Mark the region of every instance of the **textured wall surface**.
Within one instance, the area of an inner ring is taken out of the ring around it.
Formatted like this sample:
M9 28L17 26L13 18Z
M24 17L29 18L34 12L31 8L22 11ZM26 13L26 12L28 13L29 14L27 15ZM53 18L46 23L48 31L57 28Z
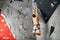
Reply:
M33 37L31 37L32 35L32 27L33 29L32 19L31 14L32 16L31 3L32 2L27 3L29 2L23 2L23 3L18 1L14 1L16 2L6 5L5 4L2 10L2 12L5 16L7 22L9 26L9 27L14 35L17 39L18 40L33 40ZM22 10L19 9L22 7ZM20 10L21 12L22 13L19 12ZM26 1L27 0L25 0L25 1ZM19 10L19 11L18 12L18 10ZM34 38L34 40L35 40L35 39Z
M43 19L41 13L39 14L40 20L39 18L40 22L41 34L40 36L36 35L36 39L35 36L32 36L32 30L33 26L32 19L32 5L31 0L28 1L24 0L26 2L22 2L16 1L14 2L9 4L8 2L9 5L4 5L3 10L2 8L2 12L5 16L7 22L9 26L9 27L11 30L13 34L17 39L18 40L37 40L35 39L40 40L47 40L47 34L46 31L47 33L46 27L47 29L47 25L45 24ZM30 1L30 2L29 3L29 1ZM18 12L18 10L19 10L19 11ZM20 13L20 11L21 11L21 12Z
M5 18L8 24L10 29L11 29L11 31L16 38L18 40L60 40L59 36L60 38L59 33L60 35L59 29L60 31L59 25L60 27L59 23L60 24L59 18L60 20L59 16L60 18L60 4L53 14L50 19L48 23L47 24L45 23L42 17L41 12L39 14L39 20L41 32L41 35L39 37L38 35L34 36L32 34L33 25L32 20L32 4L31 0L27 1L29 0L24 0L24 2L16 1L12 3L8 3L8 5L6 5L4 4L2 11L3 15L5 15ZM49 32L51 25L54 25L55 29L55 30L51 36L49 38ZM18 12L18 10L19 10L19 11ZM47 25L48 24L48 27ZM58 34L58 35L57 36L57 34Z

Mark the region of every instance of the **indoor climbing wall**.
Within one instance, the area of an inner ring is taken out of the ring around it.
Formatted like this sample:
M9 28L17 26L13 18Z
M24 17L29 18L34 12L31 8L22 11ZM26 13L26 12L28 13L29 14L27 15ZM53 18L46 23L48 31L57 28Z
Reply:
M32 17L32 0L23 0L23 2L21 1L15 1L10 3L9 0L7 3L7 0L5 5L4 3L4 6L2 8L2 14L5 15L5 18L9 28L10 28L10 30L15 38L18 40L47 40L47 39L49 36L48 27L46 23L44 21L41 13L39 9L39 21L40 25L41 35L34 35L36 36L32 35L33 26ZM49 39L48 38L48 40L49 40Z
M26 0L28 1L24 0L23 0L24 2L19 1L15 1L11 3L4 4L4 7L3 5L2 12L4 16L5 14L5 18L8 24L10 29L11 29L11 33L12 32L14 37L18 40L47 40L47 26L44 21L42 17L41 12L39 12L39 22L40 20L39 24L40 22L41 35L35 35L37 36L32 35L33 26L32 17L32 0ZM40 10L39 9L39 11L40 11Z
M32 19L32 12L31 1L29 2L25 0L24 1L24 2L19 1L15 1L11 3L9 3L3 6L5 7L2 8L2 12L4 16L5 14L5 18L7 22L10 27L9 27L11 31L12 32L14 37L18 40L36 40L35 36L32 35L32 30L33 26Z

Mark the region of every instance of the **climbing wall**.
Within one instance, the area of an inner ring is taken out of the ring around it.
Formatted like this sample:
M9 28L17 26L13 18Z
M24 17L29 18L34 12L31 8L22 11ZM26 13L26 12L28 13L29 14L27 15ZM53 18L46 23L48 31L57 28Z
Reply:
M7 22L10 27L11 32L12 32L14 37L18 40L36 40L36 37L32 35L32 30L33 26L32 19L32 12L31 1L29 2L25 0L23 1L25 2L17 1L16 1L12 3L8 3L5 5L4 6L2 9L2 12L4 16L5 14L5 18Z

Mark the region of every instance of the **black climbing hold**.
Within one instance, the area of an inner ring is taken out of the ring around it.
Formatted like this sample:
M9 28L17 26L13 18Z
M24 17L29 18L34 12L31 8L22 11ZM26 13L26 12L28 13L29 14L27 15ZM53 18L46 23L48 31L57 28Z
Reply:
M55 27L53 26L51 26L50 32L49 36L51 36L51 35L54 31Z

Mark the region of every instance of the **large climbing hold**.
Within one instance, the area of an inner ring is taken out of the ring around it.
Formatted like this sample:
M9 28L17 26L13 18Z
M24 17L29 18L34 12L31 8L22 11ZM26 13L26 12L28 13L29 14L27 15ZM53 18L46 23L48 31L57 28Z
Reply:
M54 31L55 27L53 26L51 26L50 32L49 36L51 36L51 35Z
M39 17L38 14L39 16L38 12L38 8L36 2L33 0L34 1L32 7L33 5L33 13L32 18L34 26L33 29L33 34L38 35L40 35L41 34L39 21Z

